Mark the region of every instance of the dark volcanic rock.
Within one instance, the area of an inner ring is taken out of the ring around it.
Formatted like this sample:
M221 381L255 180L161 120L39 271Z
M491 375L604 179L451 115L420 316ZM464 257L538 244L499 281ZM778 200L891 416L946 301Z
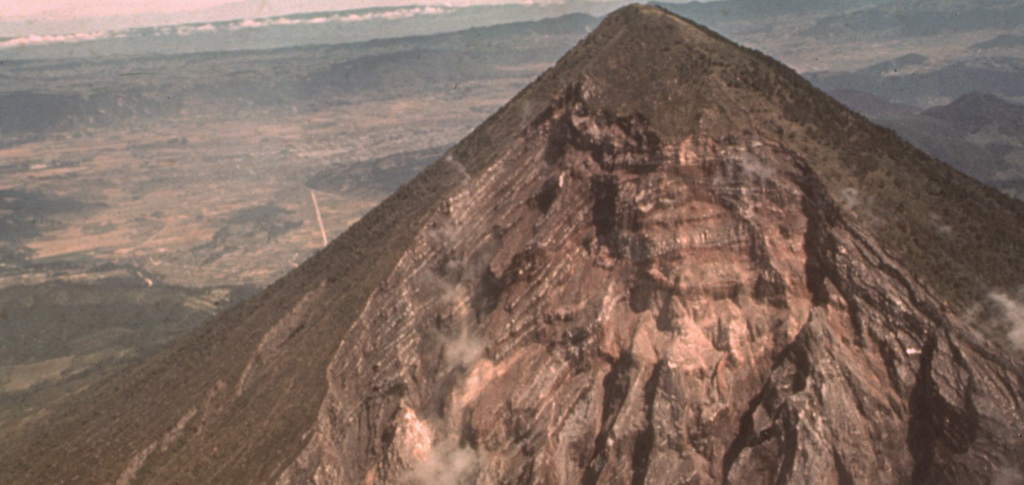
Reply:
M253 300L218 319L177 346L87 393L52 419L2 443L0 482L467 483L983 483L1020 475L1024 455L1022 369L1009 350L979 338L969 322L955 314L981 292L1023 284L1024 207L967 179L841 107L784 67L654 7L632 6L611 15L587 39L477 130L322 252ZM929 228L940 217L951 232Z

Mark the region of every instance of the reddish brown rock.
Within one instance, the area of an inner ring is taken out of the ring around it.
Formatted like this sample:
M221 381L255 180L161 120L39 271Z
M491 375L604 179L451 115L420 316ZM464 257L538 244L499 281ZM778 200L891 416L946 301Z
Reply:
M677 144L664 143L641 117L617 117L588 104L589 84L573 85L524 131L521 144L457 190L428 218L425 227L341 345L328 372L330 388L309 445L283 477L282 483L392 482L543 483L892 483L941 480L960 482L984 479L991 456L1009 464L1020 458L1022 442L1000 426L987 428L982 422L1006 419L999 407L1020 398L1020 388L971 363L987 357L957 333L947 310L840 209L804 159L774 142L754 135L728 144L698 132Z

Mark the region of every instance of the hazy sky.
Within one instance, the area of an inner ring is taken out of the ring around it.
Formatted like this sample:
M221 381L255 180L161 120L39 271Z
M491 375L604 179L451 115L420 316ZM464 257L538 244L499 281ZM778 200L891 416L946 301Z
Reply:
M94 0L90 1L76 0L8 0L5 4L1 15L5 17L23 17L46 16L79 17L106 16L112 15L145 13L158 11L193 10L230 3L235 0L180 0L173 2L155 2L151 0Z
M630 0L0 0L0 38L36 35L66 34L112 30L136 27L278 16L301 12L331 11L386 6L413 5L450 5L454 6L519 3L570 5L574 3L596 3L609 4L624 3Z
M532 3L527 0L344 0L179 0L172 1L160 0L4 0L0 9L0 18L10 18L48 20L132 15L152 13L173 13L194 11L232 4L249 9L256 6L264 7L267 15L275 15L304 11L339 10L357 8L414 4L452 4L457 5L499 3Z
M0 38L39 35L86 33L137 27L278 16L301 12L334 11L374 7L409 5L446 5L455 6L517 3L559 5L571 9L573 4L600 4L613 6L641 0L0 0ZM679 2L716 0L673 0Z

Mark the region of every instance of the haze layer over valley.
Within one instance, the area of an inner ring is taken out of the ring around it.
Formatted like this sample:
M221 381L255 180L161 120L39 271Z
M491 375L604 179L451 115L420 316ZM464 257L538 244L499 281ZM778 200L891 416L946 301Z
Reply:
M60 394L66 381L92 382L87 371L150 351L297 266L474 127L585 34L595 19L582 15L548 21L353 45L293 47L278 50L161 55L143 52L130 56L2 61L0 93L0 299L6 300L0 319L0 399L21 405L3 406L7 412L44 407Z

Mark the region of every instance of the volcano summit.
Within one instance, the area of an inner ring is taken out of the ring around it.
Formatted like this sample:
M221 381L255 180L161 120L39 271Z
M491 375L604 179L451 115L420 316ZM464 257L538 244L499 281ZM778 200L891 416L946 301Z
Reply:
M0 483L982 483L1024 476L1024 374L1016 350L985 337L965 310L989 292L1024 285L1024 206L942 165L828 98L786 67L653 6L630 6L613 13L591 35L458 145L300 268L162 353L90 390L58 412L0 440Z

